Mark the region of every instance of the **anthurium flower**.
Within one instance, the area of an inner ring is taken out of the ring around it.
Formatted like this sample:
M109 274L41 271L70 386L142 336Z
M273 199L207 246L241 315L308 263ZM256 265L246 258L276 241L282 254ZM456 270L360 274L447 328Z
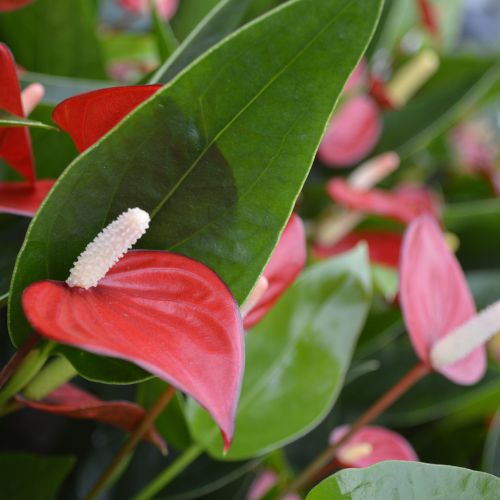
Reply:
M35 330L48 339L98 354L128 360L190 395L207 409L221 429L226 449L230 446L234 428L234 419L240 388L244 362L243 329L238 307L226 286L213 271L202 264L187 257L162 251L133 251L125 253L145 232L149 223L149 214L137 208L124 213L102 231L87 247L73 266L66 283L48 280L35 283L25 289L22 299L25 314Z
M434 37L439 37L439 26L436 9L430 2L429 0L417 0L417 5L420 13L421 19L422 24L427 31Z
M249 329L261 320L279 298L286 289L291 285L305 265L306 255L306 247L304 229L301 219L293 213L263 273L263 276L268 284L262 296L246 315L244 321L245 329Z
M424 188L414 185L403 185L390 192L377 189L357 189L344 180L336 178L327 183L327 192L333 200L351 210L372 214L397 220L406 224L423 214L429 214L437 218L439 217L438 206L432 195Z
M70 135L80 153L92 145L123 119L128 114L140 104L153 95L162 86L158 85L144 85L142 86L127 86L101 89L78 95L62 101L54 110L52 116L53 121Z
M397 268L399 263L402 237L399 233L386 231L362 230L364 231L354 231L348 234L339 241L329 246L317 244L314 247L314 254L316 258L321 259L335 256L351 250L364 240L368 247L370 261L374 263L387 266L393 268Z
M357 95L346 101L334 115L329 125L318 150L318 157L326 166L348 167L364 158L375 146L380 136L382 129L382 124L377 104L369 95Z
M36 410L75 419L93 420L108 424L128 432L133 432L146 416L146 411L136 404L126 401L104 401L81 389L74 385L67 383L56 389L41 401L30 400L20 395L16 396L16 400L25 406ZM166 449L165 442L154 428L150 428L143 438L159 448L163 453Z
M119 5L124 9L135 15L143 15L149 11L149 0L118 0ZM178 7L178 0L155 0L156 8L161 18L168 20L173 17Z
M465 385L472 384L481 379L485 371L486 363L485 349L480 342L476 346L470 344L476 339L483 339L483 332L492 330L491 322L486 325L482 323L477 330L466 329L465 333L469 336L468 350L463 348L463 333L459 334L458 344L450 348L456 354L461 353L461 357L454 359L438 352L438 359L431 359L431 352L440 342L445 340L475 316L475 305L464 275L458 262L447 246L440 229L434 218L424 215L413 222L408 228L404 237L400 267L400 301L410 339L417 354L423 362L456 383ZM498 312L496 320L500 319ZM500 326L497 320L497 330Z
M266 497L266 494L277 484L279 477L272 469L265 469L258 475L250 487L246 495L246 500L260 500ZM283 500L300 500L300 496L294 493L289 493L283 496Z
M399 434L383 427L377 426L365 426L357 432L342 445L338 450L336 454L336 458L343 467L352 467L359 468L368 467L376 463L387 460L419 461L416 453L408 441ZM342 426L333 430L330 436L330 444L333 445L341 439L349 430L349 426Z
M8 182L0 183L0 212L31 217L35 215L39 207L54 184L54 180L45 179L37 181L33 184L26 182Z
M0 0L0 12L6 12L16 10L29 4L33 2L35 0Z

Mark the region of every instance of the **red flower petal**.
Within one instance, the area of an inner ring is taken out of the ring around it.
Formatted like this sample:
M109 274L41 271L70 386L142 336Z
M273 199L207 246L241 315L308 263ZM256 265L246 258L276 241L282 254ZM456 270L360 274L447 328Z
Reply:
M244 364L243 334L239 310L230 292L214 272L202 264L186 257L161 251L132 251L121 259L95 287L90 289L72 288L61 282L45 281L32 284L23 293L23 304L26 315L33 326L40 334L55 341L77 347L97 354L129 360L190 395L208 410L221 429L227 447L230 442L234 429L234 420Z
M376 76L370 74L370 91L369 89L370 94L375 100L380 108L390 110L394 110L394 105L388 93L382 80Z
M145 85L143 86L130 86L101 89L68 98L57 105L52 114L53 121L70 135L80 153L90 147L123 119L128 114L139 105L154 94L162 85Z
M463 273L458 262L445 243L441 230L435 221L430 216L422 216L412 223L407 230L404 238L400 266L400 301L409 335L416 352L423 362L429 363L430 350L437 341L468 320L475 314L475 305ZM441 373L454 382L460 384L473 384L481 378L485 370L485 350L482 346L458 362L442 369Z
M410 443L399 434L385 428L377 426L366 426L353 435L346 443L339 448L336 455L338 461L345 467L353 467L360 468L367 467L382 461L389 460L394 460L417 461L418 458ZM330 436L330 444L332 445L340 440L349 430L349 426L342 426L335 429Z
M401 234L384 231L355 231L350 233L333 245L329 246L316 245L314 248L314 253L317 258L328 258L348 251L354 248L360 241L365 241L368 245L370 261L379 264L395 268L397 267L399 263L402 238Z
M335 114L325 134L318 150L318 157L325 165L332 166L347 167L363 159L375 146L381 134L382 126L378 108L374 100L366 95L361 95L352 98L343 105Z
M18 9L33 2L35 0L0 0L0 12L4 12L11 11Z
M306 255L306 249L304 229L301 219L293 213L269 262L264 270L263 275L268 281L269 286L264 294L254 307L250 311L244 319L244 323L245 329L249 329L261 320L279 298L286 289L291 285L305 265Z
M420 11L421 19L423 25L429 32L432 36L437 37L439 36L439 25L437 19L437 14L435 10L433 5L430 4L428 0L417 0L418 7Z
M33 158L30 135L27 127L0 127L0 157L19 173L29 181L34 182L35 178L34 162ZM0 109L8 111L10 113L20 117L24 117L19 86L14 60L10 51L5 44L0 43Z
M331 198L338 203L352 210L360 211L394 219L405 223L409 223L416 218L423 214L429 214L438 217L438 210L437 205L432 196L424 189L417 186L402 186L391 192L376 189L364 190L356 189L350 186L349 183L342 179L333 179L327 183L327 191Z
M33 217L41 204L52 187L55 181L46 179L37 181L33 184L26 182L8 182L0 183L0 213L8 213L26 216Z
M143 408L133 403L124 401L104 401L81 389L71 384L65 384L54 391L41 401L28 400L21 395L16 396L16 400L28 407L37 410L76 419L93 420L106 423L128 432L133 432L147 414ZM165 442L154 428L150 428L143 438L159 448L163 453L166 449Z

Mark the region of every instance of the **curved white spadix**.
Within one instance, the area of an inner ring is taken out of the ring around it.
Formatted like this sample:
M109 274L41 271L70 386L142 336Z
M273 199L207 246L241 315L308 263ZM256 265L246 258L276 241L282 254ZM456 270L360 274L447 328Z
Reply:
M148 213L138 208L131 208L122 214L102 230L80 255L71 270L66 283L71 287L78 287L86 289L97 286L98 282L104 277L109 270L145 233L149 226L150 218Z

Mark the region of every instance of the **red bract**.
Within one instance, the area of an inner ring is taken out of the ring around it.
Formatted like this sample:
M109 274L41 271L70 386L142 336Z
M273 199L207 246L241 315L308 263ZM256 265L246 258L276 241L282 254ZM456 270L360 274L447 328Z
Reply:
M359 468L368 467L381 461L390 460L418 461L418 457L410 444L400 434L379 426L366 426L357 432L343 445L339 449L336 454L337 459L343 467L354 467ZM330 436L330 444L332 445L339 441L349 430L349 426L342 426L335 429Z
M202 264L186 257L161 251L131 251L114 265L96 287L87 289L69 286L62 282L44 281L32 284L23 293L23 306L30 323L40 334L52 340L80 348L101 355L110 356L131 361L190 395L207 409L221 429L226 449L230 443L234 429L234 420L244 364L243 334L239 310L229 290L213 271Z
M69 134L80 152L90 147L124 118L128 114L139 105L154 94L162 85L145 85L143 86L130 86L102 89L82 94L66 99L56 106L52 114L53 121Z
M245 329L249 329L262 319L286 289L291 285L305 265L306 253L306 247L304 229L301 219L293 213L269 262L264 270L263 275L268 281L268 288L260 299L247 315L244 320Z
M105 423L132 433L146 416L146 411L138 405L124 401L104 401L81 389L71 384L65 384L54 391L41 401L36 401L27 399L21 395L16 396L17 401L30 408L44 412L76 419L93 420ZM143 438L159 448L163 453L166 449L165 442L154 428L150 428Z
M35 170L30 135L27 127L0 127L0 157L19 173L29 181L33 183L35 180ZM20 89L19 83L16 72L15 63L10 51L5 44L0 43L0 108L14 115L21 117L25 117L22 105Z
M327 183L327 192L333 200L349 209L395 219L406 224L423 214L430 214L438 219L438 205L428 191L418 186L401 186L390 192L376 189L364 190L353 188L349 183L342 179L333 179Z
M32 217L36 212L53 185L55 181L46 179L37 181L33 184L26 182L8 182L0 183L0 212Z
M437 19L437 14L435 10L434 6L429 3L429 0L417 0L417 4L420 12L421 20L423 25L429 32L432 36L437 37L439 36L439 25Z
M475 315L475 305L463 273L458 262L447 246L440 229L436 222L429 216L422 216L412 223L407 230L403 242L400 270L400 301L409 335L416 352L422 361L430 366L429 354L436 342ZM484 347L480 347L456 363L443 367L439 371L453 382L468 385L476 382L484 375L486 363Z
M370 261L379 264L394 268L398 267L400 256L400 252L402 240L402 236L398 233L383 231L353 231L347 235L338 242L330 246L315 245L314 250L314 254L318 259L326 258L341 254L350 250L357 246L361 241L365 241L368 246Z
M35 0L0 0L0 12L6 12L16 10L29 4L33 2Z
M380 136L382 129L382 125L379 110L374 100L367 95L360 95L352 98L343 105L334 115L318 149L318 157L325 164L329 166L347 167L363 159L375 146Z

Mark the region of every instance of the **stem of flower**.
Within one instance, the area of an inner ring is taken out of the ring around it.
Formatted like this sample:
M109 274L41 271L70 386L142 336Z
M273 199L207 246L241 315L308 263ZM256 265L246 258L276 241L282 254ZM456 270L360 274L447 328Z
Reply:
M107 485L114 475L116 470L135 448L139 442L154 423L156 419L169 403L175 394L176 388L169 386L159 397L135 431L131 434L123 446L118 452L112 461L99 478L86 498L86 500L91 500L96 498Z
M11 358L7 364L3 368L0 373L0 388L2 388L8 380L12 374L26 357L34 346L35 346L39 339L37 334L33 333Z
M347 433L338 441L333 445L325 449L291 484L285 493L290 493L301 489L308 485L316 476L335 456L335 452L363 427L372 422L422 378L430 372L430 368L422 363L419 363L405 375L390 389L381 397L362 415L354 422Z
M202 448L198 444L194 444L186 450L184 452L181 456L155 478L142 490L134 497L134 500L148 500L152 498L175 478L197 458L198 458L202 452Z

